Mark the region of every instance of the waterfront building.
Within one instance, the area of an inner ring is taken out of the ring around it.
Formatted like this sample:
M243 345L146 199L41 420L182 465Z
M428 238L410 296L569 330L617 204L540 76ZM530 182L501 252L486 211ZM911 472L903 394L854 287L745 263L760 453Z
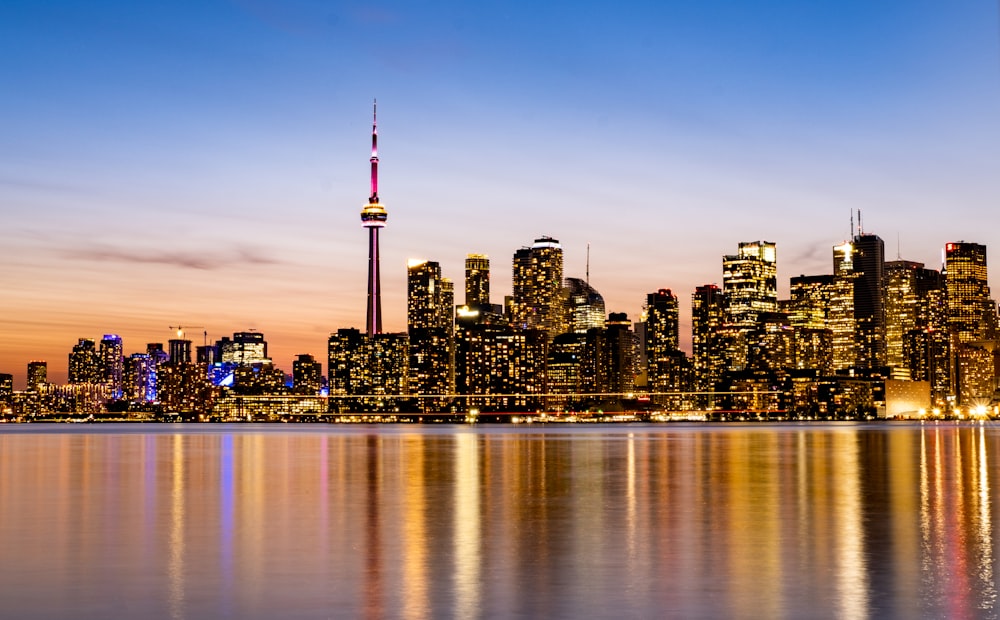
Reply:
M569 277L565 279L566 299L566 318L565 323L567 331L584 334L592 328L604 328L606 312L604 299L599 292L582 279Z
M549 345L547 368L548 390L550 394L575 394L581 391L581 371L587 338L586 333L578 333L574 331L556 336ZM552 401L569 405L574 399L559 399Z
M376 109L373 103L372 149L370 161L371 167L371 190L369 200L361 212L362 226L369 230L368 287L368 294L366 328L366 336L371 337L382 332L382 323L380 278L379 230L386 225L387 217L387 212L384 206L380 203L378 193L378 166L379 160L377 152L377 124Z
M97 350L95 340L88 338L81 338L69 354L69 365L68 380L70 384L95 384L100 383L103 375L100 357Z
M27 366L27 389L30 391L41 392L47 383L47 362L43 361L30 361Z
M10 411L10 407L14 397L13 380L13 374L0 373L0 413L6 413Z
M962 241L945 244L945 272L949 318L949 328L958 334L959 343L994 339L996 335L997 316L995 303L991 300L988 282L986 245Z
M777 312L777 293L776 245L772 242L761 241L739 243L737 254L723 256L723 289L726 301L726 322L747 332L756 329L758 316L765 312Z
M565 294L563 288L563 252L558 240L546 236L536 239L532 246L519 249L515 253L513 259L513 294L510 307L511 321L516 328L525 329L540 329L546 332L550 340L554 336L565 332Z
M677 297L668 289L660 289L654 293L648 293L643 315L644 333L643 338L647 389L651 392L657 393L677 391L686 386L680 385L681 376L678 371L679 356L679 306ZM685 359L682 354L679 359Z
M293 392L302 395L317 395L320 391L322 379L322 365L312 355L306 354L300 354L293 362Z
M723 370L723 358L715 339L716 332L724 324L725 298L721 289L712 283L697 287L692 296L692 357L696 389L700 391L712 391Z
M171 361L157 367L157 398L164 406L167 412L181 414L203 413L211 409L212 403L211 387L207 380L207 370L204 365L190 362L190 356L187 361ZM186 350L190 353L190 346Z
M150 403L157 401L157 362L150 353L135 353L126 358L123 371L123 397L132 402Z
M328 342L328 379L329 393L330 397L345 396L351 396L363 394L364 376L363 368L366 363L366 337L356 328L342 328L330 335Z
M451 281L442 277L440 265L434 261L413 260L408 263L408 288L409 384L410 394L420 397L453 394L455 389L454 350L454 291ZM419 398L419 405L423 411L440 410L450 401L446 397L432 398Z
M99 354L101 361L102 381L108 385L113 399L121 398L123 389L124 357L122 339L116 334L107 334L101 339Z
M458 394L468 396L459 403L483 411L522 411L535 410L543 405L542 395L547 391L546 361L548 348L548 335L544 330L518 329L503 324L472 324L460 330L456 348L456 381Z
M626 313L610 313L604 329L596 328L588 331L583 364L583 373L582 388L584 392L602 394L605 406L620 405L622 395L633 392L635 385L635 348L634 335Z

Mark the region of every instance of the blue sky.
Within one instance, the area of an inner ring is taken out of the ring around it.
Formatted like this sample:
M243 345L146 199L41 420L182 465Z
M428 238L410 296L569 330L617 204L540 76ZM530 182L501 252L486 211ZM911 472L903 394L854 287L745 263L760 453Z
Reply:
M885 238L888 254L938 266L943 243L963 239L1000 247L995 206L1000 187L1000 23L996 3L970 2L572 2L389 3L247 0L224 2L7 2L0 6L0 214L0 251L5 266L0 281L0 371L22 375L28 358L48 359L53 376L65 373L65 354L78 337L120 332L128 353L169 337L168 324L204 325L213 338L251 327L265 332L280 367L300 352L323 356L329 331L363 324L367 239L357 216L366 199L371 99L379 98L381 197L390 217L382 238L386 329L405 328L405 259L436 259L461 291L464 254L481 251L492 256L494 297L509 293L512 252L545 233L563 241L567 275L582 276L591 243L591 281L614 310L637 317L645 294L664 286L680 295L685 323L694 286L721 281L721 257L742 241L765 239L777 242L780 287L793 275L830 272L830 248L849 234L849 211L862 209L866 229Z

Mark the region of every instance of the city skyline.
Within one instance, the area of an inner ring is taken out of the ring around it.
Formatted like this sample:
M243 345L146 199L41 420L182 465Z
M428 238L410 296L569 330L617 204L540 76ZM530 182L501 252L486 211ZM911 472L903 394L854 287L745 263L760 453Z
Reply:
M56 381L68 348L80 338L118 332L128 353L170 339L169 325L206 325L211 337L255 327L269 335L276 364L287 371L298 354L322 356L329 332L364 325L365 239L357 224L357 206L364 201L366 109L374 95L383 103L384 198L393 208L393 225L382 240L384 331L403 331L406 324L406 261L413 257L439 262L444 276L459 282L469 252L491 257L495 299L512 292L509 256L541 235L557 237L565 248L565 276L583 277L589 243L591 283L605 298L607 309L636 320L645 295L667 287L680 297L682 347L690 351L690 294L701 284L722 283L721 258L741 242L761 238L777 243L779 297L786 297L791 276L832 273L830 247L849 238L848 215L861 208L867 229L885 239L885 254L939 268L944 243L965 240L996 247L997 233L983 223L995 201L998 82L995 8L956 4L946 16L900 2L879 8L833 2L778 15L776 3L709 9L633 5L612 13L593 3L569 13L514 4L505 8L508 28L490 33L491 12L443 6L416 13L399 6L368 10L261 3L144 11L109 2L44 9L15 1L0 11L11 94L0 106L12 126L0 152L4 302L0 330L0 369L23 380L27 361L45 358ZM363 33L377 25L389 44L369 46Z

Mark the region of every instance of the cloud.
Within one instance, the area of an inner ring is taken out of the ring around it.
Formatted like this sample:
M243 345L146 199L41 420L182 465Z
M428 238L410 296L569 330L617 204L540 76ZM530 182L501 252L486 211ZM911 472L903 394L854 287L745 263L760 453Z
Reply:
M171 251L155 250L141 250L130 248L119 248L108 246L93 246L85 248L79 248L65 251L64 256L71 259L110 262L149 264L158 264L200 270L216 270L239 265L268 265L277 264L281 262L259 253L255 250L247 248L235 248L223 252L215 251L175 250Z

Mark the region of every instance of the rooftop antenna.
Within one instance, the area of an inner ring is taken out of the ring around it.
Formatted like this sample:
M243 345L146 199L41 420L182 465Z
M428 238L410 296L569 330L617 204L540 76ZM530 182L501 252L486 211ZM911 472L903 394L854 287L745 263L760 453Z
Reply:
M850 237L852 241L854 237L854 212L852 208L850 211Z
M589 273L590 251L590 244L589 240L587 244L586 265L586 282L589 287Z
M863 235L864 234L863 229L862 217L862 213L860 209L858 209L858 232L859 236Z
M900 234L897 230L897 260L901 260L901 247L900 238Z

